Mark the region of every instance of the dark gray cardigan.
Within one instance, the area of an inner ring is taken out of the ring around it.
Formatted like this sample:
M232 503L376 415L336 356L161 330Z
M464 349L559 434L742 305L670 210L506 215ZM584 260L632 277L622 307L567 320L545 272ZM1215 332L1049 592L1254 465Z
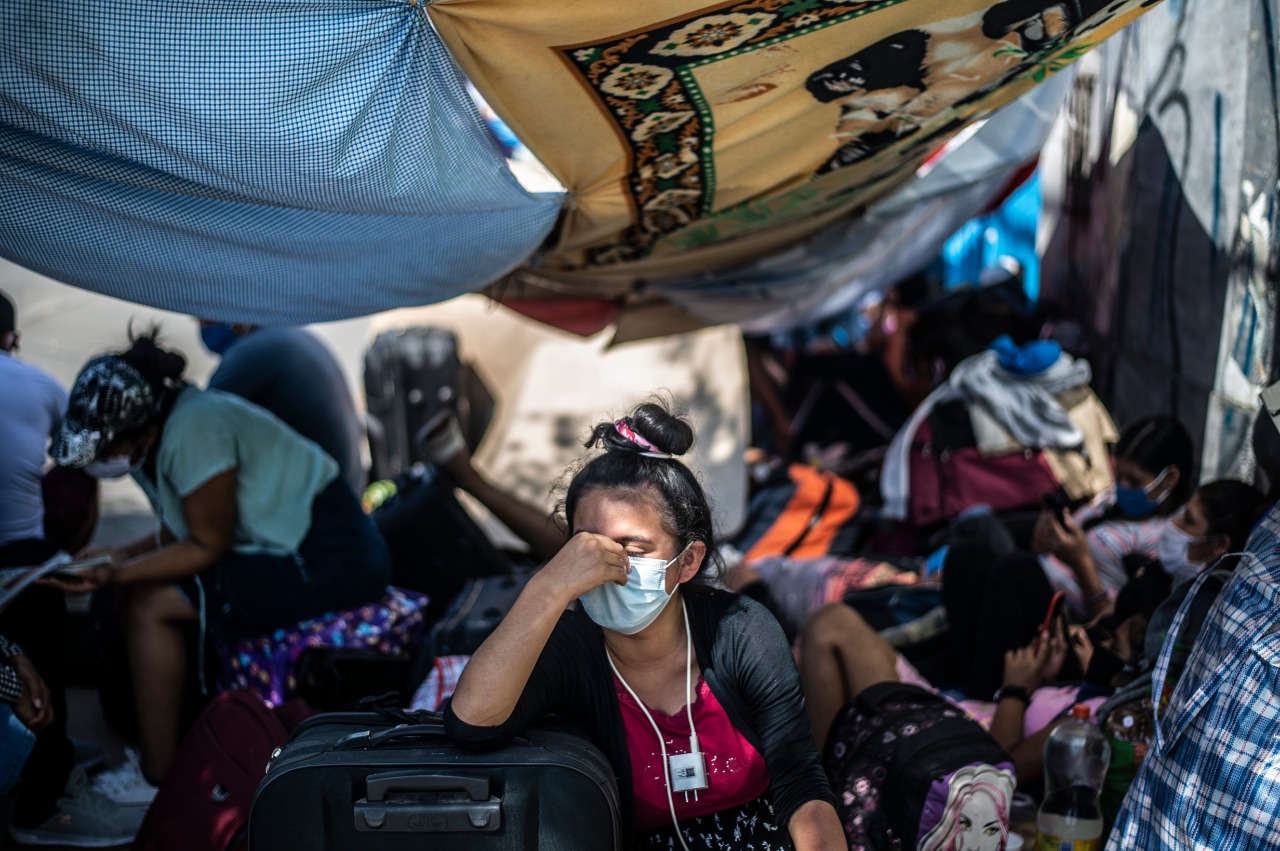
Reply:
M780 626L766 609L748 598L721 591L707 591L686 586L682 593L688 608L694 648L703 677L737 729L763 757L770 776L770 798L784 826L799 807L811 800L835 802L815 748L796 666ZM477 750L502 746L536 719L550 713L578 724L606 755L618 776L625 830L631 833L633 809L632 775L621 712L606 654L602 630L579 611L568 611L559 619L509 720L497 727L476 727L459 720L449 704L444 711L445 729L459 745Z

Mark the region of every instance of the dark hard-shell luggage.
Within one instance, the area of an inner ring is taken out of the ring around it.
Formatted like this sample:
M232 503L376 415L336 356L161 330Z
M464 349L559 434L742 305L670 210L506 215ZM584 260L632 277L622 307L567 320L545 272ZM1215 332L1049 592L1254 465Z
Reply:
M452 480L432 464L419 464L397 478L395 494L386 500L373 512L372 517L386 540L393 557L392 585L426 593L430 597L426 612L428 622L436 621L463 588L468 579L509 573L513 570L511 559L496 548L485 533L457 500Z
M390 655L362 648L328 647L309 647L301 654L296 665L296 695L318 710L329 711L352 708L366 697L394 692L403 701L408 701L419 684L413 681L414 673L420 666L429 670L433 659L419 660L418 656Z
M431 630L428 639L428 648L433 656L471 655L493 631L510 610L532 574L484 577L469 580L442 617Z
M255 694L237 689L219 694L197 720L177 752L172 769L147 812L133 846L138 851L225 851L244 848L250 802L274 751L286 742L288 731L313 712L300 701L291 701L272 710Z
M368 416L367 425L371 454L371 479L391 478L405 471L417 460L415 435L433 415L453 405L459 393L460 369L456 337L446 329L426 327L387 331L378 335L366 351L364 378Z
M342 713L317 716L300 726L270 766L254 798L249 823L250 851L408 850L523 851L530 849L620 851L622 844L619 821L620 806L613 770L602 753L585 739L568 732L535 728L502 749L482 753L463 750L448 742L438 715L418 712L400 722L377 713Z
M419 445L422 430L431 418L446 409L454 412L472 449L477 444L492 409L492 401L479 378L460 360L456 336L444 328L412 327L380 333L366 352L364 377L368 418L367 427L371 453L371 480L393 478L424 459ZM477 397L476 409L472 411L471 396Z

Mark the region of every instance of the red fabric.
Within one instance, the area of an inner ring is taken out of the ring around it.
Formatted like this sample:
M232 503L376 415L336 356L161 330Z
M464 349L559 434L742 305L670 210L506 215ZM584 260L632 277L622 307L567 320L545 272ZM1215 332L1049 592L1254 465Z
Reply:
M575 299L553 300L503 298L498 301L509 309L553 327L585 337L589 337L605 329L617 319L618 307L615 302L603 300Z
M138 851L240 851L245 847L242 829L247 820L251 801L274 750L285 742L289 730L314 712L300 700L289 701L276 712L269 708L258 695L241 689L220 693L201 714L179 748L168 778L159 790L139 830L133 846Z
M707 769L708 788L700 791L696 800L691 792L686 803L684 792L674 794L675 810L679 820L710 814L752 801L768 790L769 778L763 758L733 725L705 681L699 678L694 698L693 715ZM652 727L633 698L615 676L615 686L621 706L635 793L635 824L639 830L650 830L670 825L671 821L660 747ZM664 736L668 755L690 752L688 717L683 709L674 717L652 709L650 713Z
M938 452L929 446L930 433L927 422L918 429L910 460L909 521L918 529L926 529L950 520L966 509L978 504L987 504L996 514L1024 510L1039 510L1042 494L1058 491L1060 487L1041 451L1024 450L996 456L985 456L974 446Z

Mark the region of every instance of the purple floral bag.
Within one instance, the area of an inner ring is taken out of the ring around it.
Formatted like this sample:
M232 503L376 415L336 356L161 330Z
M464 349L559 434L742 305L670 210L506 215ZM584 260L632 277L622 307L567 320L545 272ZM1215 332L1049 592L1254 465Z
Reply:
M882 849L937 851L964 848L1003 851L1009 828L1009 802L1016 784L1011 760L982 727L945 699L915 685L893 682L869 687L843 708L833 724L822 759L837 800L836 807L851 851Z
M361 649L388 655L408 655L420 640L425 622L426 595L391 586L382 600L358 608L331 612L256 638L241 641L224 654L223 689L248 689L258 694L269 705L278 706L295 694L297 684L295 674L298 659L306 649L314 647Z

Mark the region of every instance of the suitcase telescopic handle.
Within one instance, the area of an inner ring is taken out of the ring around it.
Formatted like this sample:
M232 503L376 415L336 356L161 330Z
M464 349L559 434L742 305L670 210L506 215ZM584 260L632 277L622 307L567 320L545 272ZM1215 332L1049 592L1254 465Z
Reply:
M407 770L367 775L366 780L367 797L355 801L353 808L354 826L358 833L470 833L499 831L502 826L502 799L489 794L489 779L429 773L421 770ZM419 796L402 799L388 797L396 793L437 793L442 796L433 800L422 800ZM469 800L458 800L447 793L462 793Z

